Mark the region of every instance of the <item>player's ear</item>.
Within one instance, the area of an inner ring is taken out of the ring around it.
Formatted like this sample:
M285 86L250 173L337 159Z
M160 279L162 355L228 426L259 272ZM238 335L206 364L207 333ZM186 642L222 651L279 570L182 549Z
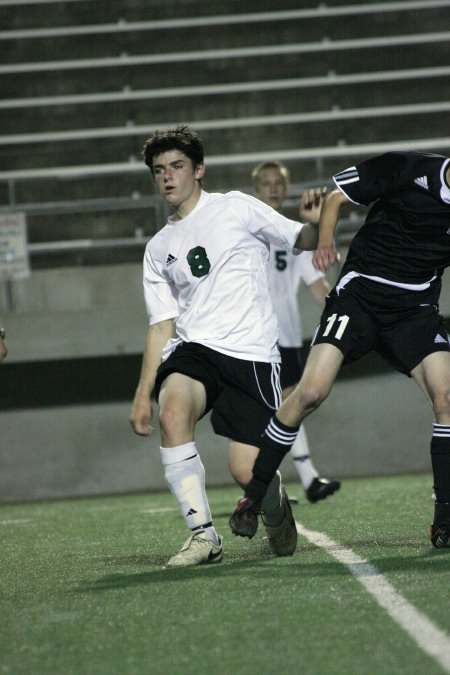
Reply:
M198 164L195 169L194 174L195 179L200 180L203 178L205 171L205 167L204 163L200 163L202 164Z

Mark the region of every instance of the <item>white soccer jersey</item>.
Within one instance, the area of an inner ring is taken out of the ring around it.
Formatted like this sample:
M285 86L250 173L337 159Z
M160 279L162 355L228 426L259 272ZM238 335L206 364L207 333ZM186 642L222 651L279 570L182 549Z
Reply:
M312 261L313 251L306 251L299 255L294 255L289 251L272 245L270 249L269 272L269 279L272 301L278 322L279 332L279 344L283 347L301 347L303 343L302 325L297 296L301 280L308 286L325 275L314 267Z
M175 222L169 218L167 225L147 243L144 261L144 294L150 325L174 317L177 337L166 345L162 355L164 359L179 341L197 342L224 354L243 359L268 362L279 362L277 322L270 299L267 265L270 243L291 251L302 227L301 223L286 218L257 199L239 192L222 194L202 192L199 201L186 218Z

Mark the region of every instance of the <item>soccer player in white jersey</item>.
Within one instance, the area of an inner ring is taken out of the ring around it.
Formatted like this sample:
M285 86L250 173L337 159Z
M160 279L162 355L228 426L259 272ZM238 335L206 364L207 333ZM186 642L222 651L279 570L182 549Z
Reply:
M267 267L270 243L292 250L314 250L317 240L317 226L322 199L322 190L311 190L304 194L302 210L306 223L289 220L257 199L239 192L223 194L204 192L201 182L205 169L202 144L194 129L182 125L153 134L145 144L144 155L160 193L173 212L166 225L147 244L144 261L144 296L150 321L140 377L130 416L131 427L138 434L149 435L152 410L150 395L154 389L158 403L161 438L161 456L166 478L191 534L179 553L168 560L171 567L221 562L223 554L222 540L215 530L206 494L204 469L195 444L195 425L210 410L213 430L229 439L229 467L233 477L244 489L252 477L252 470L262 432L281 401L277 323L270 300ZM262 516L272 551L277 555L291 555L296 547L298 532L277 471L261 504Z
M323 273L312 265L312 251L306 251L299 255L295 255L290 251L271 244L269 264L269 281L273 306L277 317L279 332L279 347L281 358L281 368L280 377L283 400L293 391L301 376L304 365L301 348L303 344L302 323L298 302L298 291L302 281L306 284L313 297L323 310L330 287ZM319 475L311 459L307 437L302 424L289 454L293 461L308 500L315 503L331 495L340 488L340 482L336 480L329 480ZM281 161L267 161L259 164L252 171L254 195L280 213L290 185L289 171Z
M319 242L312 261L323 272L337 260L334 235L341 208L351 202L369 206L365 222L351 242L347 257L336 284L330 293L300 382L269 423L260 444L261 449L254 466L253 477L229 522L234 534L253 536L256 531L258 506L269 482L296 436L298 428L305 417L316 409L329 394L342 364L359 359L371 351L376 351L395 369L413 379L422 391L434 414L430 447L434 486L434 516L430 528L431 543L436 548L450 548L450 343L444 320L439 311L439 301L443 272L450 264L450 158L430 153L408 151L387 153L363 161L334 175L336 188L326 196L320 213Z

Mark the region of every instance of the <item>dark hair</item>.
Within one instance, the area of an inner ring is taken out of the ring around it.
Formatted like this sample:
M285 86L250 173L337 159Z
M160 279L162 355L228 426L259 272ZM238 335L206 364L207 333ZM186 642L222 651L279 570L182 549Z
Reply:
M204 162L204 152L202 142L197 132L186 125L179 125L161 132L156 130L145 143L143 150L143 154L145 163L153 173L153 158L162 153L173 150L178 150L184 153L192 162L194 170Z

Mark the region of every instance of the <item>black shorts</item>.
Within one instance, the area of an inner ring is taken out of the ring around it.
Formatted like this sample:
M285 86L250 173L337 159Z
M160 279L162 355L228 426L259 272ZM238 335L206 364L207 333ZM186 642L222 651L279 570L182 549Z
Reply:
M356 361L369 352L376 351L397 370L408 375L429 354L439 351L450 351L449 340L444 324L444 320L439 311L436 298L425 292L404 291L402 295L398 288L391 292L391 287L375 288L371 294L371 286L382 286L375 282L358 279L350 282L349 286L336 293L335 288L328 296L319 326L313 338L312 345L326 343L335 345L344 355L344 363Z
M163 381L170 373L178 372L201 382L205 388L207 400L205 414L212 410L211 421L215 433L238 442L258 446L261 436L269 421L281 403L281 390L279 378L280 364L250 361L230 357L196 343L181 343L158 368L155 385L155 393L157 401Z
M295 385L299 382L304 368L304 359L301 349L297 347L285 347L279 346L281 361L280 381L282 390Z

